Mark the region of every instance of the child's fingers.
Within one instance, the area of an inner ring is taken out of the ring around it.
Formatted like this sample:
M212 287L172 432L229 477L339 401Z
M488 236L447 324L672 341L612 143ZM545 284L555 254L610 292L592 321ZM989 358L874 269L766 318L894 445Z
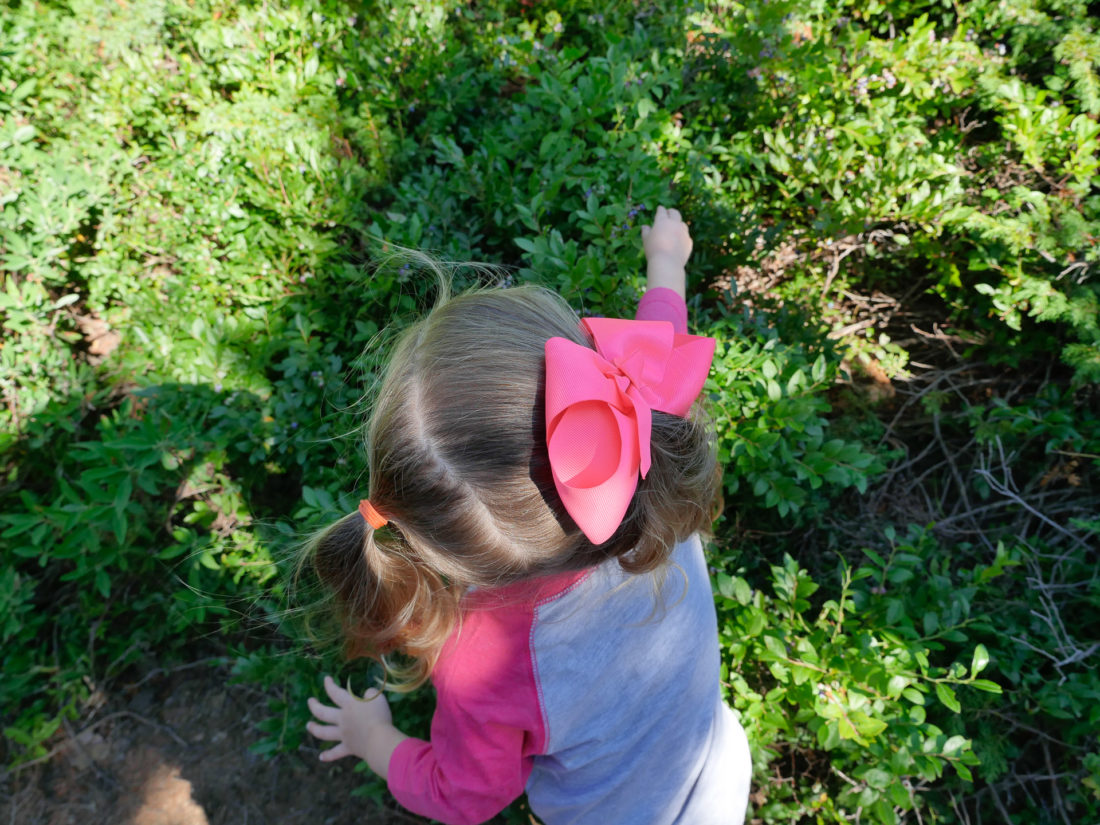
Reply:
M339 727L335 725L322 725L312 721L307 723L306 728L308 732L317 738L326 741L341 741L343 736Z
M341 712L339 708L334 708L323 704L318 700L313 697L309 697L307 704L311 712L319 720L323 722L334 723L339 722Z
M319 756L320 760L327 762L336 760L343 758L352 754L345 744L341 743L332 748L322 752Z
M327 694L333 702L342 707L350 700L354 698L349 692L339 686L329 675L324 678L324 687Z
M683 223L681 213L676 209L667 209L662 206L658 206L654 219L654 225L661 223Z
M647 225L641 225L641 235L644 242L648 238L650 233L651 227Z

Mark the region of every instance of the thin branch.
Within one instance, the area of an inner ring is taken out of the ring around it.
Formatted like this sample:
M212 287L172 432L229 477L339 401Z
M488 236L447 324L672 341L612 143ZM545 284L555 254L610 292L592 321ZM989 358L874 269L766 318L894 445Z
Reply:
M1090 550L1089 546L1080 538L1047 517L1031 506L1018 495L996 479L991 472L985 469L979 468L974 470L976 474L984 478L994 492L1011 499L1038 519L1067 537L1083 549Z
M1014 729L1020 729L1037 736L1046 739L1062 748L1081 751L1086 750L1084 747L1072 745L1054 737L1040 729L1019 722L1016 718L992 709L983 709L978 712L978 716L985 715L990 715L995 716L1011 724Z
M135 690L140 687L148 681L159 676L165 676L193 668L208 665L225 665L228 661L226 657L218 656L208 658L194 661L170 668L153 668L138 681L124 686L128 690Z
M1056 806L1060 814L1065 825L1072 825L1067 815L1064 802L1059 787L1059 783L1058 779L1051 778L1051 783ZM1042 747L1047 768L1049 773L1053 776L1055 772L1053 766L1049 748L1044 740Z

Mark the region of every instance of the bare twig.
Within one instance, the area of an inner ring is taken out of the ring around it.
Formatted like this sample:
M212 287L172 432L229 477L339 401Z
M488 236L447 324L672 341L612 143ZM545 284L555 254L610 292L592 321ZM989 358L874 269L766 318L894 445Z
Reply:
M880 442L884 441L895 429L899 422L911 406L939 386L942 382L946 381L952 376L978 366L977 364L970 364L938 372L928 385L919 391L902 405L887 426Z
M970 825L970 819L965 807L960 805L959 804L953 792L949 792L950 803L955 813L964 824L965 825Z
M1044 739L1046 739L1062 748L1082 751L1087 750L1080 746L1072 745L1054 737L1047 733L1037 728L1024 724L1014 717L1013 717L990 708L978 711L978 715L991 715L1001 719L1009 723L1015 729L1019 729Z
M224 657L216 656L187 663L170 668L153 668L138 681L124 686L127 690L135 690L139 688L151 679L161 676L165 676L197 667L209 665L225 665L228 660Z
M994 492L1011 499L1033 516L1068 538L1083 549L1088 550L1089 546L1079 537L1039 512L1013 491L1007 485L1012 482L1003 483L995 478L991 472L982 468L978 468L973 472L984 478Z
M1012 820L1001 799L994 785L986 786L990 793L998 810L1004 818L1004 822L1010 823Z
M842 253L839 248L835 248L833 254L833 259L830 267L830 271L826 278L821 294L822 298L826 296L835 278L839 271L840 262L862 246L862 244L853 244L845 248Z
M1071 825L1059 787L1059 779L1053 778L1055 773L1052 762L1049 747L1047 743L1044 741L1041 743L1048 772L1052 775L1051 782L1055 804L1058 811L1065 825Z
M970 520L977 525L978 521L977 516L985 515L1011 507L1015 506L1015 502L1008 500L1003 500L975 507L969 510L940 519L936 524L937 530L959 521ZM1060 495L1059 491L1047 491L1035 494L1035 498L1048 498ZM938 466L942 466L943 462Z

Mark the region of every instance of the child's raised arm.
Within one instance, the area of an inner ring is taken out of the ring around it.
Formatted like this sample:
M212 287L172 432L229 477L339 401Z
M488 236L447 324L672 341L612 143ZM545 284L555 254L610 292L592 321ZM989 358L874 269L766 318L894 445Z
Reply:
M678 210L658 206L652 226L641 226L644 251L647 259L647 287L651 289L657 287L672 289L682 298L686 298L686 277L685 266L692 250L692 240L687 226L683 221Z

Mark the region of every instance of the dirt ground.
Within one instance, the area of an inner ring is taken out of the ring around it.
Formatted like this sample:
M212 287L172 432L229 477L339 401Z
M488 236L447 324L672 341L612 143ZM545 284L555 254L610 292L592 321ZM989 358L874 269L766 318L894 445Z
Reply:
M352 770L351 760L326 765L317 761L318 744L310 740L298 752L265 759L248 751L258 737L253 725L263 717L265 703L254 687L229 684L226 670L204 665L150 676L130 698L108 698L91 719L66 731L56 742L51 758L0 780L0 825L254 825L394 825L427 821L352 793L365 776Z

